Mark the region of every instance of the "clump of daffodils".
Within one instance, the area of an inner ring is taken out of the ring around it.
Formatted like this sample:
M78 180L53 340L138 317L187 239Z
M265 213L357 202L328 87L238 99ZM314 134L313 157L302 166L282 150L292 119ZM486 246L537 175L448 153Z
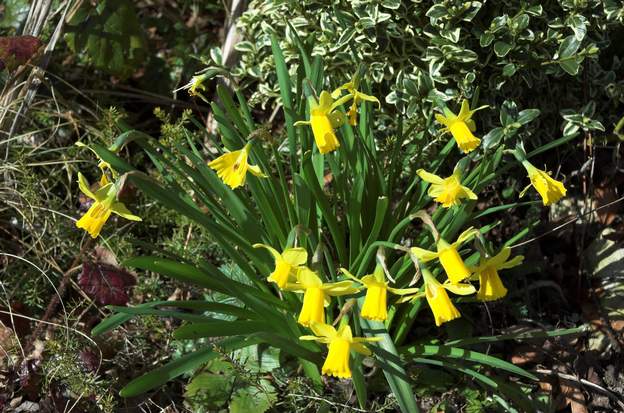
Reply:
M253 244L253 248L261 248L269 252L274 267L265 274L260 274L292 307L284 306L296 316L298 324L310 330L314 335L301 335L299 339L314 341L327 345L328 353L322 368L323 374L343 379L351 377L351 350L367 356L373 354L367 345L380 339L375 337L353 337L346 314L354 305L362 319L380 323L389 321L389 307L416 300L426 300L437 327L461 317L456 296L473 296L483 302L502 299L508 293L498 272L519 265L523 259L521 255L510 260L511 250L505 247L496 255L490 254L477 247L480 253L477 266L467 265L462 256L468 257L466 243L481 236L478 229L471 227L465 230L452 243L440 236L430 216L420 210L417 215L428 225L434 237L434 250L417 247L394 246L406 252L415 263L418 271L408 288L394 288L389 283L396 284L385 262L378 263L372 274L354 276L347 268L340 268L343 278L335 273L339 265L329 264L330 274L324 273L317 259L308 264L308 251L289 238L286 245ZM344 125L357 125L360 106L365 102L381 104L377 98L360 91L360 71L352 79L331 92L324 90L317 96L308 85L304 85L310 117L294 124L309 126L319 153L327 154L342 148L337 130ZM98 188L92 191L85 177L78 173L80 191L95 201L87 212L75 225L85 230L95 239L112 213L129 220L140 221L140 217L132 214L118 198L124 182L107 163L101 162L102 175ZM246 136L247 143L239 149L227 152L206 163L231 190L244 187L249 173L259 178L269 178L270 170L252 164L249 159L260 154L251 148L259 133L269 134L264 131ZM451 176L440 176L421 168L415 172L425 182L430 183L427 194L443 209L465 204L469 208L479 196L463 182L462 167L456 166ZM444 126L443 131L451 134L461 152L468 154L480 145L473 114L486 106L471 109L468 101L464 100L457 115L441 104L443 113L434 115L437 122ZM531 184L541 196L544 205L550 205L566 195L565 185L529 162L520 145L513 153L527 171ZM203 98L208 73L195 76L183 87L191 95ZM333 324L342 323L336 330L325 309L342 296L351 297ZM480 154L474 153L458 161L459 166L479 159ZM260 157L262 167L268 168L265 158ZM470 283L479 280L478 290ZM303 328L297 326L293 319L291 324L294 329ZM348 110L344 112L343 106L349 103ZM112 173L111 179L107 175L107 169ZM447 217L453 218L451 209ZM366 271L362 265L358 271Z

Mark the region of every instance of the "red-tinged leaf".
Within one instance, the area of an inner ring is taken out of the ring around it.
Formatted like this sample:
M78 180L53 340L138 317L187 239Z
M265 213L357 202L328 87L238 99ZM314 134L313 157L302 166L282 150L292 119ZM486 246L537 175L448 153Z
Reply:
M10 312L8 308L0 305L0 323L12 329L18 337L26 337L31 332L30 321L26 318L19 316L21 315L26 316L30 316L31 314L28 310L25 305L19 302L13 302L11 305ZM9 313L13 314L12 317Z
M10 70L25 63L38 51L42 44L41 40L33 36L15 36L11 37L0 37L0 71L6 67Z
M92 350L87 348L79 352L79 358L85 370L89 372L97 372L100 365L101 361L99 354L97 354Z
M136 280L132 274L118 267L101 263L89 263L87 262L83 264L83 269L78 279L78 283L85 293L97 303L101 305L126 305L129 299L128 293L132 286L136 285Z

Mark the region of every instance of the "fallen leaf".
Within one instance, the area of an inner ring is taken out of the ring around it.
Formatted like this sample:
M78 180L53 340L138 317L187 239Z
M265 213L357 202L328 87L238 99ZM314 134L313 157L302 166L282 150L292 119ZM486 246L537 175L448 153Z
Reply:
M518 345L513 351L510 360L513 364L521 366L521 365L532 364L540 363L544 358L543 352L533 346L529 345Z
M600 208L618 199L619 197L616 191L616 186L608 184L606 185L600 185L595 187L594 192L594 208ZM617 217L621 206L620 202L597 210L596 213L599 221L604 225L610 225Z
M101 305L125 305L129 300L128 292L136 283L135 277L130 273L119 267L102 263L95 263L85 262L78 279L78 283L85 293L97 303Z
M41 40L33 36L14 36L10 37L0 37L0 71L6 67L11 70L15 69L16 67L25 63L38 51L42 44Z
M14 330L18 337L24 337L31 333L30 321L26 318L22 317L18 315L29 316L30 314L25 305L19 302L12 302L10 308L13 315L9 314L8 308L0 306L0 323Z

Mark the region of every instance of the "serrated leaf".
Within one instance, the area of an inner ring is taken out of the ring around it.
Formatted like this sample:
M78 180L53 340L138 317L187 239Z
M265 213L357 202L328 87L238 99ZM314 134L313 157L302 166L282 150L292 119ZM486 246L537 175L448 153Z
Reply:
M191 406L197 406L198 409L208 409L206 411L217 410L226 406L229 401L233 385L234 379L234 375L224 375L207 372L203 372L193 377L186 387L184 397Z
M270 409L273 404L277 401L277 396L275 388L273 386L268 380L262 379L258 383L252 384L246 387L238 389L232 396L229 408L229 413L263 413Z

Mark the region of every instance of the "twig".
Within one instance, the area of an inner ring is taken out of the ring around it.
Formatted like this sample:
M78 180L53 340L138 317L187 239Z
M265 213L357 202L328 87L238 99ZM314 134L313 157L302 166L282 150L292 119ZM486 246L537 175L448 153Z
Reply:
M613 201L582 214L579 214L573 218L554 228L540 235L526 241L510 246L511 249L519 247L533 242L561 229L566 226L575 222L585 216L592 213L608 207L620 202L624 200L624 196L623 196Z
M543 369L536 369L535 372L539 374L548 375L555 375L562 379L574 382L583 385L596 391L607 396L612 399L616 401L620 407L624 410L624 403L621 397L609 390L588 380L575 377L575 376L563 373L558 372L553 370Z
M40 335L45 323L51 318L56 310L56 308L63 296L69 282L71 273L73 272L80 261L85 250L90 246L92 239L88 238L86 242L82 246L79 255L78 253L69 267L70 269L65 272L59 286L56 290L56 294L52 298L46 309L44 314L39 323L31 335L31 339L26 349L28 354L32 348L36 339Z

